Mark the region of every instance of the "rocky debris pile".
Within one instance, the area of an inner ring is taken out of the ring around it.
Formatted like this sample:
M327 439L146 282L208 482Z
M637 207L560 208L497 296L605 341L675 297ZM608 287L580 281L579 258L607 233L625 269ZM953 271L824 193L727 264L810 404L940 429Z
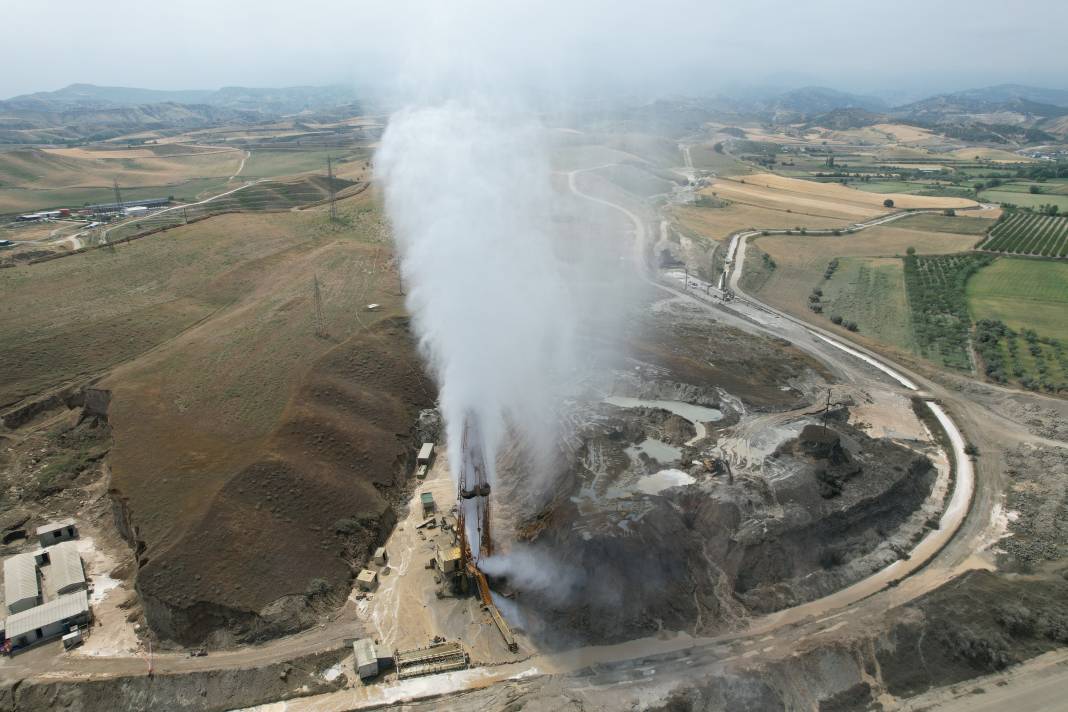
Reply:
M1010 480L1005 507L1012 513L1009 526L1011 535L1000 542L1003 563L1026 571L1045 561L1056 561L1068 557L1068 449L1020 445L1005 454L1006 466L1005 475Z
M732 485L715 466L692 465L677 485L654 491L630 490L622 497L612 479L632 467L619 452L633 438L608 439L603 422L586 440L587 449L560 485L570 487L531 520L538 525L519 530L529 544L583 579L568 586L573 598L546 600L540 591L520 591L519 601L531 620L527 625L533 632L569 630L579 641L600 642L621 640L663 628L712 632L754 612L769 612L816 597L848 583L863 572L844 565L875 550L924 503L937 475L928 459L887 440L875 440L842 420L832 419L825 425L808 424L797 437L782 443L765 465L764 476L737 472ZM606 488L614 496L590 500L581 495L585 487Z

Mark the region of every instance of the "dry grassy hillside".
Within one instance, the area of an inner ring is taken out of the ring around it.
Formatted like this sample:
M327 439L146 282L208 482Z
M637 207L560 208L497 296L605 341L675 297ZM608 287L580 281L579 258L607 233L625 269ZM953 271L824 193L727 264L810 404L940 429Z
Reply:
M114 247L0 271L0 356L7 367L0 372L0 395L6 404L68 382L76 383L108 374L98 385L111 391L111 489L139 562L137 584L150 624L162 637L186 642L225 641L286 632L305 626L342 591L393 518L387 499L397 494L416 444L410 432L421 408L434 405L434 385L424 376L409 333L386 227L371 191L340 202L341 224L330 223L325 208L283 213L222 215ZM316 336L314 281L318 280L326 337Z

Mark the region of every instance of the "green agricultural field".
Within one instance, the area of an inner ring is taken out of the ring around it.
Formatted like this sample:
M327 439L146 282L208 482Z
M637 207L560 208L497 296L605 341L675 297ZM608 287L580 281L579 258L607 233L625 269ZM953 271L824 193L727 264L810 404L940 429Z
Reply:
M910 193L918 190L929 189L932 184L913 181L903 181L887 180L885 181L874 181L866 182L862 181L854 182L850 182L849 186L866 192L885 193Z
M830 279L822 282L822 315L829 317L840 317L846 322L854 322L862 333L909 352L916 350L905 286L904 272L901 260L896 258L841 258Z
M994 221L986 218L969 217L961 213L953 217L933 214L917 214L903 219L894 223L895 227L931 232L939 232L979 236L985 234L987 230L994 226Z
M728 155L715 151L712 145L694 145L689 148L694 167L699 170L710 170L721 176L731 176L748 174L754 172L748 165Z
M1030 212L1013 212L1005 215L990 232L990 237L980 245L979 249L991 252L1061 258L1068 257L1068 218L1048 216Z
M905 283L918 350L927 358L950 368L965 371L973 369L969 347L971 321L965 288L970 276L993 260L992 256L972 253L954 255L906 256L904 260Z
M1018 206L1036 208L1045 204L1055 204L1061 212L1068 212L1068 195L1044 194L1031 194L1027 192L1014 192L999 188L994 190L985 190L980 193L980 199L984 201L1013 204Z
M1062 392L1068 389L1068 354L1063 340L1041 336L1034 329L1013 330L1002 321L995 319L980 319L976 325L974 342L984 373L993 380L1000 383L1016 383L1030 390L1043 390L1049 392Z
M1068 341L1068 263L1021 259L999 258L990 266L980 271L968 282L967 293L969 308L974 319L994 319L1002 321L1013 330L1032 329L1042 336Z
M995 381L1017 383L1028 389L1058 392L1068 389L1068 263L1006 258L1000 258L990 266L978 272L967 284L968 307L977 323L976 348L983 362L986 374Z
M87 204L112 202L116 199L112 185L98 187L47 189L13 188L0 188L0 213L16 213L48 208L66 207L79 208ZM146 187L127 188L120 186L123 200L132 200L174 196L178 200L192 200L205 194L221 192L227 184L227 178L208 178L187 181L180 183Z
M325 176L327 171L327 157L330 156L334 160L336 172L338 162L351 158L353 154L350 150L341 149L330 151L319 149L304 150L296 149L277 150L253 149L240 175L245 179L285 176L309 172L320 173Z

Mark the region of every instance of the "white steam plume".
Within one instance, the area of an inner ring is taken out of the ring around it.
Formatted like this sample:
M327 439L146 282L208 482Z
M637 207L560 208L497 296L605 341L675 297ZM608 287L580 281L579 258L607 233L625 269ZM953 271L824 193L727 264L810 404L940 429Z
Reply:
M553 220L553 193L544 129L534 120L505 104L482 96L403 110L390 119L376 162L402 261L402 272L420 346L438 380L453 473L458 472L464 417L472 413L481 425L489 478L493 482L495 458L509 423L518 428L538 452L551 450L560 385L577 365L576 332L580 310L568 281L570 269L558 256Z

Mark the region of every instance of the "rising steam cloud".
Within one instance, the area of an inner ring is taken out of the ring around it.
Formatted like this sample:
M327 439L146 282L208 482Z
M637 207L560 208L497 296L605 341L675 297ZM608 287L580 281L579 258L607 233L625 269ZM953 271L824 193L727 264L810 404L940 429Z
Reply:
M392 117L378 154L377 165L401 258L402 273L420 347L438 381L453 473L458 472L463 419L472 413L481 425L490 480L494 479L495 456L510 424L519 430L535 451L548 452L555 433L555 410L562 384L576 365L576 292L569 284L570 267L559 258L553 220L554 201L544 128L535 120L499 100L482 95L405 109Z

